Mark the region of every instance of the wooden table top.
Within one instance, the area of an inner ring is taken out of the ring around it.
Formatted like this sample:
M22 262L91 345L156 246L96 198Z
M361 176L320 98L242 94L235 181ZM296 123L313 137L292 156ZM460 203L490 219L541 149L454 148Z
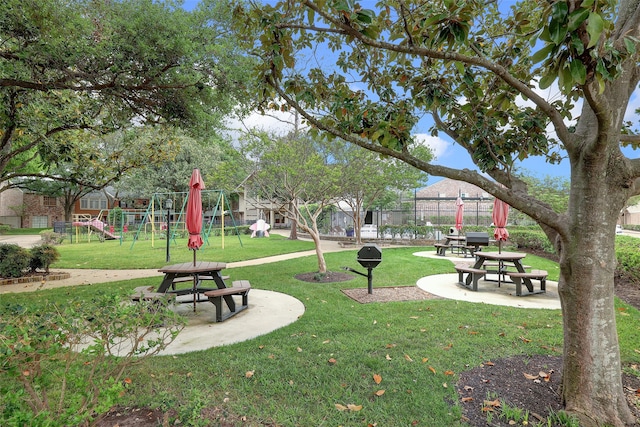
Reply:
M478 251L473 254L477 257L493 260L497 260L510 261L523 259L526 255L526 253L508 252L488 252Z
M194 273L198 273L215 271L219 271L226 268L226 263L221 262L201 261L197 261L196 263L190 262L166 266L158 270L159 272L166 273L183 273L187 274Z

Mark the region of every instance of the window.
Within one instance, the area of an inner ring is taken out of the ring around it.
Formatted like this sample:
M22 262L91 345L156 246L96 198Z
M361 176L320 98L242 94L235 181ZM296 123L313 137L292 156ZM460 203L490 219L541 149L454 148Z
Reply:
M47 228L48 226L48 216L32 216L31 223L31 227L36 228Z
M57 199L54 197L48 196L44 196L44 198L43 203L45 207L56 207L57 205Z
M107 200L105 196L101 195L91 194L93 195L88 195L80 199L80 208L83 210L94 210L107 209Z

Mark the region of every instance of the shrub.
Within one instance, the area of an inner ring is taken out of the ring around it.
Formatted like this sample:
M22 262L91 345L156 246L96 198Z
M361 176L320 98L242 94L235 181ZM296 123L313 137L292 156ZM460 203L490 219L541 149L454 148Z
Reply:
M0 235L4 234L10 230L11 228L11 226L3 224L0 224Z
M0 247L0 277L7 278L15 278L23 276L25 271L29 268L31 257L29 251L14 244L2 244Z
M619 266L624 270L632 275L637 279L640 279L640 240L634 237L626 236L616 236L616 256Z
M131 380L126 377L128 368L142 359L156 354L172 342L184 325L184 320L165 306L159 306L154 302L127 303L123 296L103 294L90 301L71 300L63 305L0 306L0 393L3 397L0 407L0 426L66 426L87 425L95 414L104 412L119 402ZM120 349L116 358L113 349Z
M512 229L508 228L509 232L509 241L517 247L520 248L526 248L532 250L543 251L552 254L556 253L551 243L542 230L538 229L526 229L522 228Z
M39 246L34 246L30 251L31 255L30 268L32 272L36 272L37 268L43 270L47 273L49 272L49 268L51 264L59 259L59 253L56 248L51 245L44 244Z
M44 244L51 245L58 245L62 243L65 237L64 234L57 233L52 231L53 230L44 230L39 233Z

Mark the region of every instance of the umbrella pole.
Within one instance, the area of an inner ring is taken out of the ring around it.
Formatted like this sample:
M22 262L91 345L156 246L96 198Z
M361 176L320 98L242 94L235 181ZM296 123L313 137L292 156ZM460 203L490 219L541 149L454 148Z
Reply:
M197 288L197 279L195 275L194 274L193 293L193 297L194 313L196 312ZM195 268L196 264L196 251L197 250L193 249L193 265Z

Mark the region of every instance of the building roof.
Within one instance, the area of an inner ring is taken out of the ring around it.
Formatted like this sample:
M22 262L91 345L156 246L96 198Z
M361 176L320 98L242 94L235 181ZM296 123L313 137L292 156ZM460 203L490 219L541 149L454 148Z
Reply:
M422 188L416 192L416 197L421 198L454 198L460 196L463 198L478 198L493 199L493 196L482 189L472 184L463 181L459 181L445 178L429 186Z

